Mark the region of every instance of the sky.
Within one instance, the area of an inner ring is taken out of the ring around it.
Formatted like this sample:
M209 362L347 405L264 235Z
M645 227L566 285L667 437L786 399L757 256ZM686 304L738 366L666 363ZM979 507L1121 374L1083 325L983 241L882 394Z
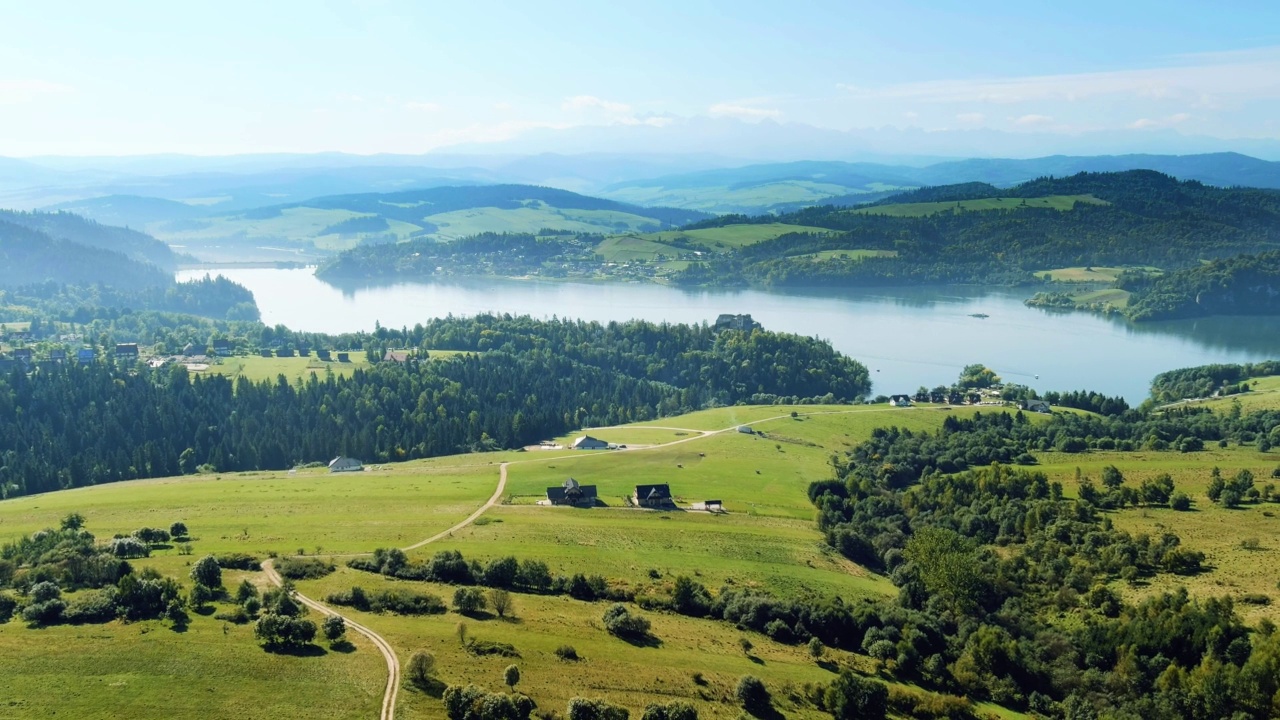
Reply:
M622 2L401 2L392 0L161 2L41 0L0 5L0 155L18 157L46 155L223 154L279 152L421 153L457 145L483 146L538 132L596 126L674 128L699 118L809 125L823 129L916 128L933 132L980 130L1064 136L1092 133L1174 131L1193 137L1280 139L1280 3L1237 0L1227 3L1131 0L1102 2L892 2L629 0Z

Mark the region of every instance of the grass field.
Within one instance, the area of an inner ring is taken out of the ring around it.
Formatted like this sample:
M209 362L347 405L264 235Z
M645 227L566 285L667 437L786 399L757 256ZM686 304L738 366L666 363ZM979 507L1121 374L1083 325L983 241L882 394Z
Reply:
M1206 406L1217 412L1230 412L1238 402L1242 412L1254 412L1264 410L1280 410L1280 376L1269 376L1249 379L1250 392L1199 401L1193 404Z
M758 212L782 203L796 203L819 204L826 198L857 192L857 189L841 185L804 180L786 180L744 187L708 186L691 188L641 187L627 187L605 194L612 199L649 206L668 206L695 209L711 212ZM896 188L880 183L871 183L865 190L883 191Z
M475 208L431 215L424 219L440 228L430 236L443 240L450 240L486 232L534 233L545 227L580 233L640 232L660 225L655 219L618 211L561 209L535 203L525 207L513 209Z
M1109 288L1083 293L1073 296L1078 303L1085 305L1099 304L1104 305L1110 305L1119 308L1126 308L1131 297L1131 292L1115 288Z
M605 239L596 247L596 253L608 262L625 262L637 260L654 260L660 255L671 257L690 251L690 247L676 247L673 242L683 239L695 250L706 252L722 252L773 239L788 233L816 233L825 234L831 231L822 228L776 223L762 224L747 224L683 231L668 231L637 234L616 235Z
M1157 534L1169 531L1180 536L1184 547L1205 552L1212 571L1195 577L1160 576L1149 584L1127 589L1134 596L1171 589L1181 584L1200 596L1240 596L1247 593L1260 593L1272 598L1269 606L1236 605L1243 615L1253 621L1265 617L1280 621L1280 504L1245 505L1238 509L1227 509L1212 503L1205 494L1214 465L1228 478L1243 468L1253 472L1258 486L1277 481L1271 478L1272 470L1280 465L1280 452L1260 454L1254 447L1235 447L1228 449L1215 448L1198 453L1156 452L1092 452L1085 454L1039 453L1042 471L1062 483L1068 496L1076 495L1075 467L1098 486L1103 466L1114 465L1124 474L1127 484L1137 486L1144 479L1168 472L1174 479L1176 489L1187 493L1195 500L1192 512L1178 512L1165 508L1128 509L1110 514L1117 527L1135 533ZM1260 540L1258 549L1246 549L1241 542L1252 537Z
M200 374L215 374L227 376L233 380L242 376L253 381L274 380L282 374L290 383L299 380L306 380L312 373L323 380L329 370L337 376L348 376L357 369L368 369L370 365L363 349L349 352L350 362L322 361L313 356L307 357L266 358L258 356L235 356L221 359L219 364L210 365L208 369L196 372ZM463 351L435 350L429 352L430 359L445 359L461 354Z
M1037 198L990 198L953 202L941 202L907 203L877 206L848 211L853 213L885 215L895 217L921 217L937 213L957 210L965 211L1014 210L1025 208L1048 208L1064 211L1073 209L1077 203L1102 205L1107 203L1090 195L1056 195Z
M1037 278L1048 279L1056 282L1113 283L1123 271L1132 269L1141 270L1151 273L1160 273L1160 269L1153 267L1107 267L1089 266L1087 267L1070 267L1039 271L1034 273Z

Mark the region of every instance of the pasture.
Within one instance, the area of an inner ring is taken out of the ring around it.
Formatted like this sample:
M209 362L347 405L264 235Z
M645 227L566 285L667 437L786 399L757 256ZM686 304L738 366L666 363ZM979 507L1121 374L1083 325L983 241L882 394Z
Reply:
M1089 266L1085 267L1075 267L1061 268L1038 271L1034 273L1035 277L1055 282L1078 283L1111 283L1116 281L1122 272L1129 270L1140 270L1150 273L1160 273L1159 268L1149 267L1110 267Z

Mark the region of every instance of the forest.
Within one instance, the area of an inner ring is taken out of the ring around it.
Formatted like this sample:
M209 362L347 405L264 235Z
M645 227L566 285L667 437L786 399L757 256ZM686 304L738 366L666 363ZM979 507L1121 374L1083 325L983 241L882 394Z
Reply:
M230 381L220 376L190 376L182 365L158 369L101 363L51 366L28 374L17 368L0 379L0 496L6 497L130 479L202 472L285 468L342 454L382 462L526 445L580 427L615 424L666 416L714 405L783 402L849 402L861 399L871 386L867 369L818 340L757 330L750 332L639 322L601 324L484 316L466 319L446 318L416 329L430 347L470 351L447 359L378 364L345 377L312 375L305 383Z
M1149 170L1118 173L1084 173L1066 178L1044 178L1003 190L975 183L910 191L857 210L833 206L812 207L779 216L726 216L689 227L709 227L746 222L781 222L831 229L833 234L792 233L690 266L675 278L680 284L717 286L755 284L769 286L949 283L1034 284L1033 272L1047 268L1099 265L1150 265L1170 269L1189 267L1203 260L1273 250L1280 246L1280 191L1210 187L1193 181L1183 182ZM967 210L942 207L936 212L913 218L876 214L876 206L909 202L958 202L986 197L1011 198L1008 210ZM1069 210L1018 206L1017 199L1088 194L1105 204L1077 203ZM812 253L855 249L893 250L897 257L813 259Z
M1006 457L1029 464L1037 447L1087 447L1128 443L1145 436L1147 444L1176 442L1176 436L1201 440L1273 431L1280 419L1274 412L1244 420L1205 412L1177 414L1162 420L1133 412L1109 421L1062 414L1042 426L1005 413L949 420L937 434L886 428L835 461L836 478L812 484L810 491L826 540L845 556L886 573L900 590L897 600L850 611L853 635L841 639L890 664L898 676L953 693L985 698L1043 716L1073 718L1270 718L1280 711L1280 633L1265 619L1254 633L1247 629L1229 599L1191 599L1185 590L1152 596L1136 604L1125 603L1110 584L1116 580L1132 583L1159 573L1194 574L1204 570L1204 554L1183 548L1175 533L1135 536L1115 529L1103 510L1130 504L1184 505L1172 483L1154 479L1134 488L1113 466L1104 469L1098 488L1093 478L1082 478L1079 499L1064 498L1061 486L1035 471L1008 466ZM1220 503L1274 501L1273 486L1257 492L1252 475L1221 480Z
M1117 286L1133 293L1124 313L1134 321L1198 317L1213 315L1249 315L1274 314L1280 311L1280 251L1220 259L1153 278L1143 274L1126 273L1118 279Z

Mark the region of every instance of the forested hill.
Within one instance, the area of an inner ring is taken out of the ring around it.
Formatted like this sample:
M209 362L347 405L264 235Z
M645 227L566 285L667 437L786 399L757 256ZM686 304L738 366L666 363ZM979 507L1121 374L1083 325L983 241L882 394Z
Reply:
M118 252L54 237L44 232L0 219L0 287L14 287L38 284L50 281L63 284L84 285L98 283L130 287L160 287L173 283L171 274L152 264L134 260Z
M763 216L749 221L801 225L837 231L822 235L797 233L749 246L706 263L693 263L677 280L690 285L758 284L783 285L905 284L929 282L1029 282L1034 271L1073 266L1150 265L1172 270L1215 258L1280 249L1280 191L1210 187L1194 181L1184 182L1149 170L1117 173L1084 173L1064 178L1044 178L1003 190L974 183L917 190L866 208L814 207L779 216ZM741 215L698 223L701 228L745 222ZM897 257L863 257L859 250L889 251Z
M170 272L176 269L176 256L168 245L146 234L128 228L103 225L75 214L63 212L48 213L36 212L32 213L0 210L0 221L42 232L50 237L90 247L103 249L122 254L135 261L149 263Z
M1152 279L1144 277L1121 281L1120 286L1133 292L1125 313L1134 320L1147 320L1218 315L1280 314L1280 251L1257 255L1245 255L1215 261Z
M436 320L412 332L432 347L474 351L444 359L378 364L345 377L310 378L306 383L230 381L220 375L189 377L181 365L154 371L144 365L113 367L111 363L58 366L28 374L18 370L0 378L0 496L11 496L121 480L188 473L203 465L221 471L287 468L298 462L325 460L339 454L380 462L488 449L518 447L580 427L646 420L718 404L856 400L871 387L866 368L818 340L757 330L750 332L639 322L601 324L482 316Z

